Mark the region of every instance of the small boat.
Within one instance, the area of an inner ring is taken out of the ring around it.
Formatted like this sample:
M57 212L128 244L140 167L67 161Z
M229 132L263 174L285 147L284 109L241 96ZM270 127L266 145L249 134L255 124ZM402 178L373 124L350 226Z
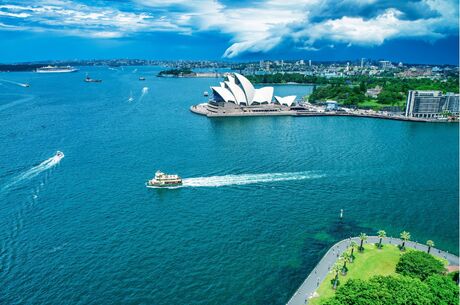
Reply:
M24 84L20 84L20 86L25 87L30 87L30 84L26 83L22 83Z
M177 175L169 175L164 173L160 171L157 171L154 178L146 182L146 187L151 188L171 187L180 186L182 185L182 178Z
M128 102L132 102L134 99L132 94L132 90L130 93L130 97L128 98Z
M55 158L60 159L62 159L64 157L64 153L60 151L57 151L55 155Z
M140 78L139 76L139 80L142 81L146 80L146 78L141 76Z
M206 91L204 91L203 94L205 97L208 97L209 93Z
M99 79L94 79L90 78L87 74L86 77L84 80L86 82L91 82L98 83L103 81Z

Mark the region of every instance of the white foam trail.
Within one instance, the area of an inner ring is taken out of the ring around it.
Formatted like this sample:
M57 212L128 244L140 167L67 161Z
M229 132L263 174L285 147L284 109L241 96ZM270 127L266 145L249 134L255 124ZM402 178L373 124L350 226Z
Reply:
M29 86L25 83L21 83L8 80L2 79L0 79L0 81L9 83L23 87L27 87Z
M139 101L141 101L147 93L148 93L149 89L148 87L143 87L141 92L141 96L139 97Z
M234 185L243 185L261 183L269 183L273 182L286 181L310 179L320 178L324 175L317 174L310 172L305 171L303 172L271 173L257 174L226 175L222 176L199 177L195 178L189 178L183 179L183 187L216 187Z
M30 169L14 178L12 182L6 185L3 189L6 189L16 184L22 182L20 181L28 180L53 167L60 163L60 162L64 156L60 156L56 155L44 161L38 165L33 167Z
M0 106L0 111L2 111L8 108L24 103L29 101L33 99L33 96L26 96L28 97L21 98L12 102L5 104Z

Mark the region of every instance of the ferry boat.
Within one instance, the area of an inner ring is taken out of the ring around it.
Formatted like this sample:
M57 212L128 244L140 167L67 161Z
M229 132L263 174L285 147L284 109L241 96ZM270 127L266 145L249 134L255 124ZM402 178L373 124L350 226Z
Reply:
M164 173L160 171L157 171L154 178L148 181L147 180L146 186L150 188L169 187L179 186L182 185L182 178L177 175L169 175Z
M64 73L75 72L79 70L75 68L70 66L53 66L49 65L44 67L38 68L36 69L36 73Z

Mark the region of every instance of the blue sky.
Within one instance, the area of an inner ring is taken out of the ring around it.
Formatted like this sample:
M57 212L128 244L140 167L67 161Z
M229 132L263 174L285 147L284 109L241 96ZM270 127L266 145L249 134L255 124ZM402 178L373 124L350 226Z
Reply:
M200 0L43 0L28 1L20 0L0 0L0 62L14 62L55 59L122 58L171 59L217 59L240 60L277 59L350 60L362 57L373 59L386 59L411 63L458 64L459 40L458 29L458 2L450 0L410 0L406 1L372 0L264 0L246 1Z

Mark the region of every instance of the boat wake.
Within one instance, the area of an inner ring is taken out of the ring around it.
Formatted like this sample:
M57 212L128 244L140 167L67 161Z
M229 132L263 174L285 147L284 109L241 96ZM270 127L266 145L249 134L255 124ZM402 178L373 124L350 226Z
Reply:
M141 96L139 97L139 101L142 101L145 95L149 92L149 88L147 87L143 87L141 92Z
M64 158L64 154L60 152L57 153L52 157L31 168L25 172L15 177L12 182L4 186L4 190L9 188L25 180L28 180L38 175L43 172L48 170L59 164L62 159Z
M274 173L254 174L228 175L220 176L200 177L183 179L183 183L182 187L217 187L235 185L241 185L287 181L321 178L323 175L316 173L305 171L301 172Z
M0 82L4 82L12 84L23 87L28 87L30 86L26 83L22 83L11 81L10 80L0 79Z
M2 111L6 109L23 103L27 102L31 100L33 100L34 97L32 96L25 96L25 97L18 99L14 101L0 106L0 111Z
M20 205L15 205L14 211L10 217L6 217L1 225L6 227L5 231L6 235L2 240L0 247L0 270L7 275L18 263L21 246L23 247L18 238L27 222L27 213L39 202L41 189L45 186L53 168L58 165L64 156L63 152L57 152L54 156L46 160L13 178L11 182L4 186L2 190L8 190L0 194L6 196L14 185L27 182L29 195L23 200L19 200ZM29 180L42 173L41 179L31 181ZM53 252L59 251L62 247L60 248L53 249ZM17 204L17 198L13 201Z

